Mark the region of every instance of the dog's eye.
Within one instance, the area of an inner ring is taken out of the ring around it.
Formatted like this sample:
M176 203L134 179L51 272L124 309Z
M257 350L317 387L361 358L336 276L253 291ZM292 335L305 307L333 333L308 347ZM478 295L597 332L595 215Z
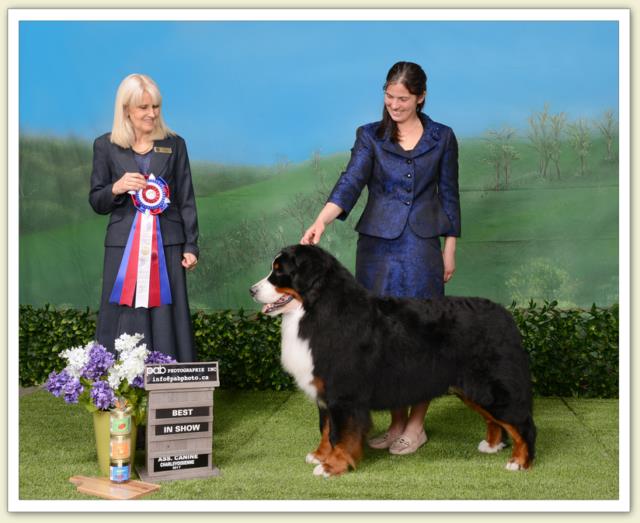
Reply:
M277 271L278 269L279 271L281 267L279 263L276 262L275 264L274 262L273 269Z

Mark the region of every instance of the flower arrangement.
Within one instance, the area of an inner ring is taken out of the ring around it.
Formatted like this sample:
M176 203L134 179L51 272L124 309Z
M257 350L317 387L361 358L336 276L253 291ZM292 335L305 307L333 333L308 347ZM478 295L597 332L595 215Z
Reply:
M62 351L59 355L68 362L66 366L61 372L52 372L49 376L44 388L57 397L62 396L67 403L72 404L81 403L91 412L98 410L106 411L115 406L117 401L122 401L131 406L134 419L139 426L145 423L147 400L146 392L143 388L144 381L143 374L145 364L175 363L174 359L160 352L147 349L146 344L140 343L145 337L141 334L129 335L125 333L115 340L115 349L117 356L107 351L105 347L93 341L82 347L76 347Z

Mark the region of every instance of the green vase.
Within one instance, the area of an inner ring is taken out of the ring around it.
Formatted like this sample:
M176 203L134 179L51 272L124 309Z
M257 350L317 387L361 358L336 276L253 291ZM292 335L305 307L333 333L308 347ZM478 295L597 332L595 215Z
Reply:
M95 411L93 414L93 420L98 461L101 475L109 477L110 471L110 413L107 411ZM132 417L131 422L131 463L134 464L135 451L137 432L137 425Z

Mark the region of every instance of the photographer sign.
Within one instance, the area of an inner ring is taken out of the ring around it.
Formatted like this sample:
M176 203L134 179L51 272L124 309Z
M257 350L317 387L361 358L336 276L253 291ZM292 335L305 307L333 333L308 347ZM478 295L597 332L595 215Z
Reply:
M220 470L213 465L212 454L213 414L213 389L219 386L218 362L195 362L193 363L155 364L145 366L145 389L149 391L148 417L147 421L145 466L137 471L142 479L158 481L207 477L220 475Z

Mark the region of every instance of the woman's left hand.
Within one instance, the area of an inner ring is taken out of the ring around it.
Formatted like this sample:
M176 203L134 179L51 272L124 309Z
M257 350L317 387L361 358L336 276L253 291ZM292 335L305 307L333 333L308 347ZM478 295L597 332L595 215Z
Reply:
M184 253L183 254L182 265L185 269L189 270L193 270L195 267L197 263L197 258L194 254L186 252Z
M444 273L443 278L445 284L452 278L456 268L455 261L456 237L445 237L445 243L442 255L443 255Z

